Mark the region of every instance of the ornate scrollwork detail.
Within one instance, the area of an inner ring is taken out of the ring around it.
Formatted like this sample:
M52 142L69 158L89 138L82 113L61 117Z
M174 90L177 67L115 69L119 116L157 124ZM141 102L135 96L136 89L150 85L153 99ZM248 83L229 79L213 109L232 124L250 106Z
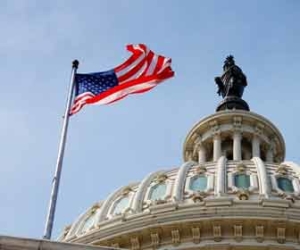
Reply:
M195 203L198 202L202 202L205 197L206 199L207 194L205 192L199 191L198 192L194 192L190 197Z
M238 164L236 167L237 174L238 173L245 173L246 167L244 164Z
M274 171L277 173L281 175L286 175L288 171L288 167L287 166L282 164L283 165L281 165Z
M203 174L208 170L202 165L200 165L196 167L194 171L194 174L197 175Z
M166 174L160 174L156 176L155 181L155 182L160 183L164 182L168 177Z
M240 189L236 192L237 194L237 198L238 196L239 200L247 200L249 199L249 195L250 195L249 191L244 189Z
M99 210L99 203L98 205L97 203L93 205L90 211L90 213L91 215L95 213L97 210L98 208Z
M122 190L122 196L126 196L127 195L132 191L133 191L131 187L128 186L126 187Z

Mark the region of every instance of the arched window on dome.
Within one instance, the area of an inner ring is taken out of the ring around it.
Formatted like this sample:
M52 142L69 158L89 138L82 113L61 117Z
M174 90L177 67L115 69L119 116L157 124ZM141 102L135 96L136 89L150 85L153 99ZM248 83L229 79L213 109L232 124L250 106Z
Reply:
M128 196L124 196L126 197L123 197L116 203L114 208L113 209L112 214L115 215L121 214L125 209L129 207L130 198Z
M97 213L96 214L96 210L93 210L90 215L86 218L81 228L80 232L83 233L87 231L93 226L95 222L95 218Z
M234 183L235 183L234 185L238 188L248 189L250 186L250 176L246 174L236 174L234 177Z
M193 190L194 191L205 191L207 188L207 177L203 175L199 175L192 177L190 182L189 189Z
M149 193L148 199L153 201L156 200L160 200L164 199L165 195L166 195L167 187L166 183L162 182L157 184L152 187Z
M282 191L287 192L294 192L294 188L291 180L287 178L283 177L279 177L278 176L277 181L278 189L279 187Z

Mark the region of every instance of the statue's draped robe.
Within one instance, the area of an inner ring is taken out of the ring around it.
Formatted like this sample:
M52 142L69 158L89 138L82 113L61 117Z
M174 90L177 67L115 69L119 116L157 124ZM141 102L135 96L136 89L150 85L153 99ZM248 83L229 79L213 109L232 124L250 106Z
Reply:
M241 98L243 94L244 87L247 86L247 82L245 77L242 71L238 66L234 65L226 69L226 70L221 77L221 79L224 85L224 90L223 97L228 96L237 96Z

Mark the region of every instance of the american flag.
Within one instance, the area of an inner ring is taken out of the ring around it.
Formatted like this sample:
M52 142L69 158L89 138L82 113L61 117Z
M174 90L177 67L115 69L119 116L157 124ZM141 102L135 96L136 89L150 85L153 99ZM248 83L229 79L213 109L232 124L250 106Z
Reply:
M171 59L163 56L154 54L148 47L143 44L136 45L128 45L126 49L133 54L124 63L114 68L114 69L103 72L84 74L76 74L75 79L75 96L73 105L70 112L71 115L77 113L85 104L108 104L114 102L123 98L130 94L143 93L155 87L162 81L174 76L174 73L171 68Z

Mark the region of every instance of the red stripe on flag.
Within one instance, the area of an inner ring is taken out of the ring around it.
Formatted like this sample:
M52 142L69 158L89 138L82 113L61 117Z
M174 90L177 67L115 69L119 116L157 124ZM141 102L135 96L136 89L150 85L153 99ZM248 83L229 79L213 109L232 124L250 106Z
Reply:
M161 69L165 58L159 55L158 58L157 63L155 69L153 73L154 75L157 74L160 69Z
M140 50L135 49L133 45L128 45L127 48L127 50L133 53L132 56L123 63L120 65L114 68L114 69L116 73L124 69L134 62L134 61L138 59L141 54L142 54L144 53Z

